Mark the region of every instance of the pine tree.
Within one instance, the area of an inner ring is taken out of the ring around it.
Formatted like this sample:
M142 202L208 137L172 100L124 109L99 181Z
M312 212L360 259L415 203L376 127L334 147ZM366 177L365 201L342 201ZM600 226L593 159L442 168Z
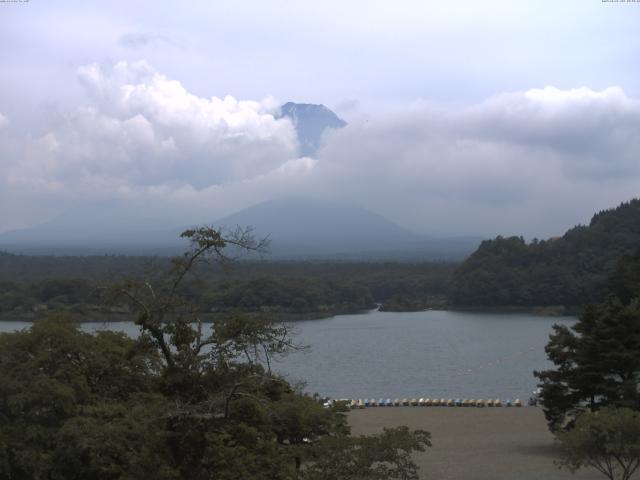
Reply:
M570 328L556 325L546 348L547 356L556 368L534 373L541 380L542 398L549 427L555 431L571 422L577 415L586 410L594 411L609 405L640 410L640 293L634 280L640 278L640 255L624 257L611 280L612 295L606 303L586 306L576 324Z

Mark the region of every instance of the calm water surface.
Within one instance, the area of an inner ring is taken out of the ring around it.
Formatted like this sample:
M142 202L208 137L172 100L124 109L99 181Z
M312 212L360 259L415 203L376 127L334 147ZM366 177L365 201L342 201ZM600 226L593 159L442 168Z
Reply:
M375 312L364 315L345 315L324 320L304 321L295 324L300 341L311 346L311 352L291 355L278 364L277 368L292 380L306 378L308 390L337 397L375 398L384 397L474 397L527 398L536 386L532 371L549 367L544 350L554 323L573 324L574 318L543 317L521 314L500 314L435 311L409 313Z
M544 350L553 323L572 324L576 318L543 317L523 314L507 314L437 311L402 313L372 311L366 314L338 316L326 319L296 322L292 324L298 342L311 346L308 351L291 354L275 364L274 368L292 381L306 380L306 390L340 398L420 397L527 398L537 383L531 372L548 367ZM84 323L82 329L92 331L106 328L125 332L135 337L139 330L133 323ZM28 322L0 322L0 331L12 331L30 326Z

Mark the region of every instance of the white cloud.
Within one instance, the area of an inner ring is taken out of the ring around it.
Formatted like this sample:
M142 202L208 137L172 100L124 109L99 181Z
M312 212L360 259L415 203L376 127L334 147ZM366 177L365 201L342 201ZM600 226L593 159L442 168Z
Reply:
M587 220L596 209L613 206L640 193L640 140L635 132L640 131L640 101L627 97L619 87L596 91L585 88L565 91L549 87L524 92L499 95L475 106L458 109L442 109L421 105L385 118L349 127L332 135L329 143L321 153L315 178L321 188L360 202L405 224L431 233L523 233L529 235L544 235L563 231L577 222Z
M264 175L285 165L296 157L297 143L294 128L288 120L273 118L277 103L272 97L259 101L242 101L230 96L203 98L190 93L178 82L158 73L144 61L134 63L120 62L107 71L94 64L81 67L77 74L89 96L89 103L60 115L49 127L49 131L37 137L10 138L0 149L0 157L3 165L0 180L9 189L18 189L40 198L49 194L61 201L74 198L86 201L124 195L142 195L159 188L180 189L186 186L199 191L214 185L225 185Z
M0 129L2 129L8 126L9 125L9 121L7 117L1 113L0 114Z
M90 95L92 103L64 115L46 135L32 142L25 158L16 165L15 175L25 174L32 178L41 174L61 180L70 185L99 178L137 185L190 184L199 188L236 181L266 173L295 157L296 141L292 125L286 120L278 120L270 113L275 107L273 98L259 101L239 101L232 97L206 99L189 93L181 84L156 72L145 62L130 63L120 62L107 73L94 64L79 68L79 77Z
M561 90L551 87L519 93L499 95L476 107L469 109L462 120L469 134L477 134L495 141L504 141L533 148L543 148L563 156L565 171L567 176L604 177L623 176L640 173L640 165L637 160L640 153L640 139L636 133L640 122L640 101L627 97L620 87L612 87L598 92L584 87L572 90Z
M120 62L107 71L94 64L80 68L79 77L89 95L90 102L61 116L42 136L15 138L2 131L5 141L0 147L0 203L26 206L2 213L1 230L30 219L33 223L75 203L115 199L184 222L210 221L238 209L277 196L311 193L353 200L407 226L433 234L520 234L542 236L560 233L579 221L587 221L593 212L640 194L640 141L635 133L640 130L640 102L614 87L599 91L583 88L562 90L551 87L495 96L479 104L461 108L440 108L424 104L352 124L342 130L329 133L318 160L296 158L296 137L290 122L273 118L277 103L271 97L261 101L241 101L231 97L207 99L188 92L180 82L166 78L144 62ZM46 208L35 208L40 201Z

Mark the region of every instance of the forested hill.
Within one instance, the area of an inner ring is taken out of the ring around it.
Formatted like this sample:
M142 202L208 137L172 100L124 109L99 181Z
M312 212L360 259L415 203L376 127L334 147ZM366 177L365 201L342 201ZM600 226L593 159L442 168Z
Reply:
M482 242L480 246L454 273L450 286L450 303L459 306L527 306L560 305L573 306L602 301L607 297L607 280L622 256L640 248L640 199L634 199L615 208L597 213L588 226L577 226L569 230L561 237L542 241L534 240L527 244L522 237L498 238Z

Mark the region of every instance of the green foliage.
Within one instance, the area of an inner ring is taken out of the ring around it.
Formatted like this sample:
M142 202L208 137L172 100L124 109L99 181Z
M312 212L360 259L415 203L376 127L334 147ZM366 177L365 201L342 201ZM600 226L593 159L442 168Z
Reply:
M562 432L557 435L562 447L559 465L569 468L572 472L584 467L593 467L611 480L629 480L640 464L640 413L627 408L612 408L606 407L594 413L586 412L578 418L573 429L567 432Z
M384 303L384 310L417 310L444 305L449 277L454 268L453 264L426 263L420 264L380 263L262 262L236 262L233 269L208 269L197 263L191 269L196 274L184 279L180 285L180 295L196 303L201 312L216 314L233 311L264 315L282 319L296 319L356 312L376 307L376 303ZM123 304L106 295L99 285L118 283L124 277L139 276L170 269L173 264L166 258L116 257L35 257L0 254L0 315L9 319L32 319L42 311L51 311L63 306L78 314L95 318L118 319L129 313Z
M108 402L96 403L85 407L80 415L73 416L65 421L54 436L56 445L51 453L51 478L68 479L132 479L147 478L170 479L180 478L178 470L174 465L167 464L165 456L171 454L166 441L165 420L166 412L171 410L166 398L157 395L135 395L126 402Z
M63 318L52 318L35 325L27 332L0 335L0 429L3 433L4 446L4 463L9 465L12 479L35 478L55 470L57 450L64 444L61 437L79 416L85 415L86 409L95 404L126 404L154 390L151 380L157 373L157 355L121 334L108 332L92 335L80 332L73 324ZM57 478L70 478L63 475Z
M204 301L209 310L217 311L240 310L247 312L257 311L270 312L301 313L326 312L341 313L354 312L373 308L375 304L369 290L365 287L342 282L325 281L303 278L286 278L263 277L241 282L222 282L205 294Z
M547 356L556 365L554 369L534 373L541 381L542 394L546 417L552 430L557 430L587 408L593 411L608 405L640 409L640 292L631 284L622 291L634 293L627 295L625 302L612 295L606 303L586 306L576 324L571 328L556 325L546 348ZM621 261L617 272L624 272L625 278L636 278L640 269L640 258L636 255L631 263L628 256ZM622 284L615 288L621 289Z
M546 417L552 429L556 429L563 425L567 420L586 408L594 410L605 405L613 405L640 408L640 394L638 390L640 378L640 306L636 300L625 306L615 298L605 304L586 307L577 324L571 328L557 325L546 349L549 358L555 365L555 369L535 373L540 378Z
M609 280L610 290L612 294L620 299L624 303L629 303L635 297L640 296L640 248L635 254L623 256L618 263L617 268Z
M614 209L597 213L592 219L589 226L578 226L566 232L564 236L543 241L535 240L527 245L522 237L498 238L483 243L453 274L450 291L450 302L456 305L481 306L524 306L557 305L573 306L604 301L607 296L607 278L613 273L620 258L633 252L640 244L640 200L635 199Z
M314 453L312 460L303 470L303 478L307 480L339 479L344 480L385 480L389 479L418 480L417 469L411 458L411 454L416 451L425 451L426 447L431 446L429 433L422 430L411 431L405 426L395 428L385 428L382 434L352 438L348 437L326 437L322 439L318 449Z
M403 429L389 431L378 437L350 438L343 407L339 404L330 408L296 390L270 370L270 359L298 348L290 338L287 326L240 314L221 316L205 334L198 311L200 300L182 287L198 264L211 257L214 261L228 261L221 250L230 245L251 250L259 247L246 232L237 232L228 239L207 228L188 231L183 234L192 241L192 250L168 265L165 275L150 271L146 276L117 285L111 291L126 301L142 331L137 340L113 332L84 333L64 315L43 320L24 332L0 334L0 479L85 479L96 480L154 478L164 480L254 479L263 480L318 478L313 476L327 462L337 478L388 478L415 478L416 467L409 455L428 446L428 433Z

